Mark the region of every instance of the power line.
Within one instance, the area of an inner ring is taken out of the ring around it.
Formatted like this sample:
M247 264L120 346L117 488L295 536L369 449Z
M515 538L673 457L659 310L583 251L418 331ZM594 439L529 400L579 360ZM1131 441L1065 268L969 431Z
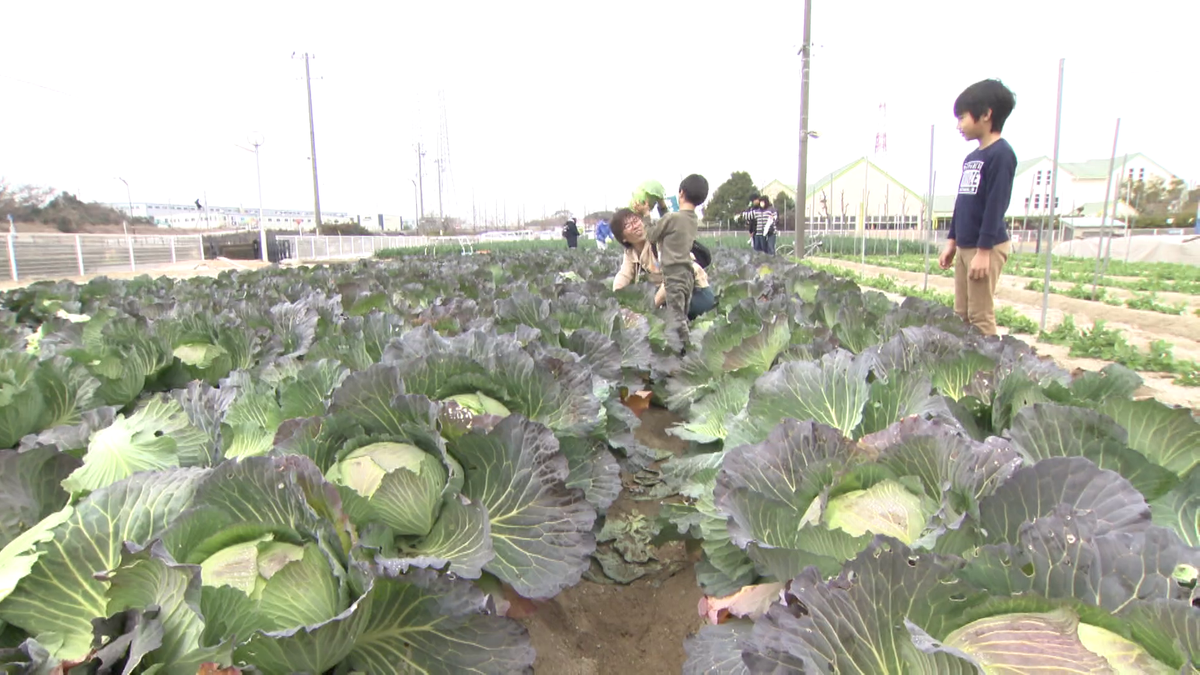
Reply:
M40 84L10 76L4 75L0 77L31 86L68 96L72 96L73 94Z

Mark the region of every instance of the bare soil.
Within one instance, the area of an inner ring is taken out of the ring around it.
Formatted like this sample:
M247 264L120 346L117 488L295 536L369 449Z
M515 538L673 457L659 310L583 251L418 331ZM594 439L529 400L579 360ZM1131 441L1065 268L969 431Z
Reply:
M534 603L537 611L521 620L528 629L537 654L534 668L537 675L654 675L679 673L685 660L684 641L704 623L697 608L702 594L695 578L693 566L699 555L699 551L689 551L680 541L658 547L658 559L666 564L661 572L643 577L628 585L602 584L586 581L567 589L551 600ZM642 424L637 434L640 441L650 447L680 452L687 446L664 431L680 419L663 409L650 408L642 416ZM653 520L660 506L658 502L632 500L625 490L609 511L609 518L636 512ZM629 476L623 476L628 485Z
M1159 302L1166 305L1183 304L1187 307L1186 314L1194 314L1194 310L1200 306L1200 296L1164 291L1155 294ZM1123 300L1135 298L1138 294L1147 296L1148 292L1137 292L1121 288L1100 286L1099 289L1106 292L1111 297L1116 297ZM1001 276L1001 284L1007 288L1024 290L1030 281L1036 281L1025 277L1007 276ZM1064 292L1074 287L1076 284L1065 282L1052 282L1052 288Z
M1172 345L1177 358L1200 361L1200 316L1178 316L1114 306L1050 294L1046 330L1052 330L1068 314L1074 315L1077 327L1089 327L1097 321L1104 321L1108 327L1122 331L1130 343L1144 348L1154 341L1163 340ZM1200 388L1178 386L1167 374L1140 373L1145 382L1143 393L1167 404L1200 409ZM1017 278L1002 278L997 291L997 304L1010 306L1035 322L1041 322L1042 293L1023 290L1024 282L1014 287ZM1067 348L1034 340L1034 336L1016 336L1034 345L1039 353L1050 356L1066 369L1098 370L1109 364L1105 361L1070 357ZM911 285L921 286L923 274L870 265L863 266L856 262L830 259L819 259L824 263L867 274L888 276ZM930 275L929 285L942 292L953 293L953 279Z

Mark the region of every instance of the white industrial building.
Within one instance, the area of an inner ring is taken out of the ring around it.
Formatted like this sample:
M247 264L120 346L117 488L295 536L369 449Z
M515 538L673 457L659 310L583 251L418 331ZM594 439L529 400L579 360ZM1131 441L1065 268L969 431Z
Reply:
M923 209L923 192L908 188L864 156L826 175L807 187L804 207L812 227L822 228L827 222L831 229L859 229L864 219L868 229L916 228ZM1111 176L1109 172L1110 159L1059 163L1056 214L1064 216L1099 217L1104 209L1106 189L1111 188L1109 199L1117 200L1120 186L1127 182L1150 181L1157 177L1167 185L1179 177L1140 153L1117 157ZM1006 216L1012 222L1048 216L1052 160L1046 156L1018 162L1012 195ZM938 229L948 228L957 195L935 196L933 210ZM773 199L782 192L795 199L796 189L776 179L759 191ZM1135 206L1122 202L1116 205L1118 219L1136 216ZM1110 200L1108 214L1111 219L1113 204ZM956 175L949 183L957 186Z
M1075 162L1060 162L1058 166L1055 213L1062 216L1101 217L1108 194L1108 218L1112 217L1113 202L1119 200L1121 187L1127 183L1149 182L1156 177L1168 185L1174 180L1184 180L1141 153L1116 157L1115 163L1109 158ZM1043 156L1019 162L1014 180L1013 191L1006 217L1015 222L1028 218L1040 218L1049 214L1053 160ZM952 215L956 195L946 195L935 198L934 212L939 221L948 221ZM1121 201L1116 205L1118 219L1136 216L1135 206ZM1114 167L1109 174L1110 163Z
M112 203L108 205L134 218L148 218L157 226L181 229L237 229L258 228L258 208L211 206L198 208L194 203L186 205L154 203ZM368 230L387 232L399 231L411 227L412 223L397 216L381 214L352 215L348 213L322 211L322 222L326 224L356 222ZM266 229L279 230L312 231L315 224L314 212L305 210L264 209L262 213Z

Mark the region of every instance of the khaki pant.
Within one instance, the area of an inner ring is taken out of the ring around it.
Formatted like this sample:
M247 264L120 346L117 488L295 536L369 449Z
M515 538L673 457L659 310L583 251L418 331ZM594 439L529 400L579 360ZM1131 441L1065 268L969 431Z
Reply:
M1003 267L1010 253L1009 243L1005 242L996 246L991 250L989 271L987 278L979 280L968 279L969 268L978 250L977 248L958 248L955 266L955 311L961 318L977 328L985 335L997 335L997 329L994 308L994 294Z
M672 319L672 325L668 325L668 330L674 327L682 344L686 348L688 337L688 308L691 298L695 281L695 274L690 264L664 265L662 269L664 283L665 297L665 306Z

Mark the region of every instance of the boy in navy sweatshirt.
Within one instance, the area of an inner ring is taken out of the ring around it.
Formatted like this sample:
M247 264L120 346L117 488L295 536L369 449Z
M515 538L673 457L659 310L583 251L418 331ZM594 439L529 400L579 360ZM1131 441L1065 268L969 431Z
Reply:
M1009 238L1005 222L1005 214L1009 206L1017 161L1013 148L1001 136L1003 125L1015 107L1015 96L999 80L985 80L969 86L955 101L954 110L960 132L967 141L978 141L978 146L965 159L947 242L939 257L940 268L947 269L955 263L955 312L986 335L997 335L993 299L1000 273L1010 253Z

